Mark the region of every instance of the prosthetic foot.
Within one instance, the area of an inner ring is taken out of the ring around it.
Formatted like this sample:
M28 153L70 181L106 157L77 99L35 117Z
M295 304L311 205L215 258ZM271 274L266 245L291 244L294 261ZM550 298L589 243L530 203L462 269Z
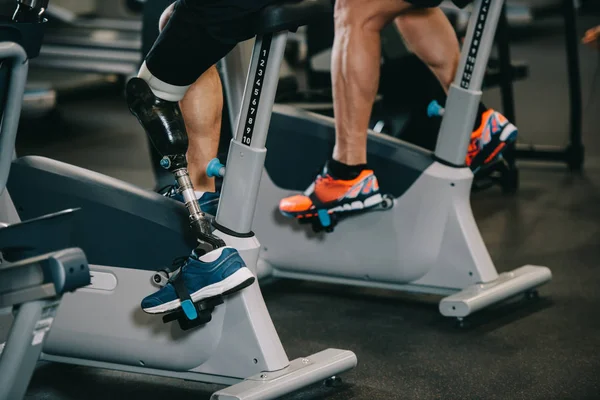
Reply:
M189 257L184 257L175 261L174 266L178 269L172 273L166 270L161 271L154 276L154 282L163 288L142 300L142 309L148 314L166 314L163 318L164 322L178 321L181 328L185 330L210 322L212 312L215 307L223 303L223 296L231 295L249 286L256 280L235 248L229 247L223 247L199 257L194 253Z
M157 97L144 79L134 78L127 84L127 99L130 110L144 128L152 143L163 157L160 165L174 174L178 193L189 212L190 226L194 231L198 240L198 245L191 255L175 260L172 266L156 273L153 277L153 282L161 289L142 300L142 309L148 314L165 314L163 322L177 321L184 331L210 322L213 309L224 302L223 297L235 293L252 284L255 278L235 249L228 247L222 239L214 235L210 219L200 208L188 173L186 156L188 141L183 118L177 102L166 101Z

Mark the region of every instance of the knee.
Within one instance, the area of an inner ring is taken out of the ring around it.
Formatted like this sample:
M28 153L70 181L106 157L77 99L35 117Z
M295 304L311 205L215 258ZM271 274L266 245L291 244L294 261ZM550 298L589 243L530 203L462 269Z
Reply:
M385 25L386 17L382 11L377 6L378 1L350 0L336 0L334 12L335 32L342 32L351 29L366 29L370 30L381 31Z
M160 19L159 20L159 31L162 31L170 19L173 13L174 9L175 3L173 3L165 9L161 15Z

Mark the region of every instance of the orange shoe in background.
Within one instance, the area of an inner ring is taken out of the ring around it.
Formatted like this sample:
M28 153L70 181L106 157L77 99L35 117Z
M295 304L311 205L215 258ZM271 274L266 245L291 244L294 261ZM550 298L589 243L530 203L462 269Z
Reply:
M518 133L517 128L512 124L501 114L489 108L482 116L481 123L477 130L472 133L469 145L466 159L466 163L471 169L475 173L482 167L492 162L500 157L502 152L508 143L515 141Z

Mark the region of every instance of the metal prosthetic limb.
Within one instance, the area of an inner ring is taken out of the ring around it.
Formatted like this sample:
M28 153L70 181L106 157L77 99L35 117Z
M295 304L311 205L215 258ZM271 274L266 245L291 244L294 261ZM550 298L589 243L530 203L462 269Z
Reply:
M179 190L183 197L185 205L189 213L190 226L196 234L199 244L197 249L206 252L225 246L224 240L212 234L213 229L210 219L200 209L190 177L187 167L187 161L184 154L169 155L165 155L161 148L156 147L163 157L161 161L161 166L173 173L179 187ZM187 152L187 136L185 139L185 146ZM153 139L150 140L155 143Z
M212 224L208 217L200 209L188 171L186 155L188 148L188 139L182 115L176 103L165 101L155 96L145 81L139 78L132 78L127 85L127 98L131 112L136 116L145 129L154 147L163 157L160 162L161 166L172 173L175 177L189 214L190 226L196 234L198 242L197 252L205 253L225 246L225 242L220 238L212 234Z

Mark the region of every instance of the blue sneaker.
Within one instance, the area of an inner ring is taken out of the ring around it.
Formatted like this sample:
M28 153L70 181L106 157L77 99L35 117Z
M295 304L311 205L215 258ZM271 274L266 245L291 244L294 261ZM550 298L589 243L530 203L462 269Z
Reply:
M212 216L216 216L217 211L220 197L220 193L216 192L205 192L198 200L201 211ZM159 191L163 196L168 197L180 202L184 201L182 194L178 190L179 188L177 184L173 184L175 185L170 185L164 188Z
M182 306L181 297L188 298L194 303L216 296L233 294L251 285L255 279L251 271L246 267L244 262L237 250L231 247L223 247L206 254L199 258L192 254L169 280L165 286L153 294L142 300L141 307L146 313L153 314L172 312Z

